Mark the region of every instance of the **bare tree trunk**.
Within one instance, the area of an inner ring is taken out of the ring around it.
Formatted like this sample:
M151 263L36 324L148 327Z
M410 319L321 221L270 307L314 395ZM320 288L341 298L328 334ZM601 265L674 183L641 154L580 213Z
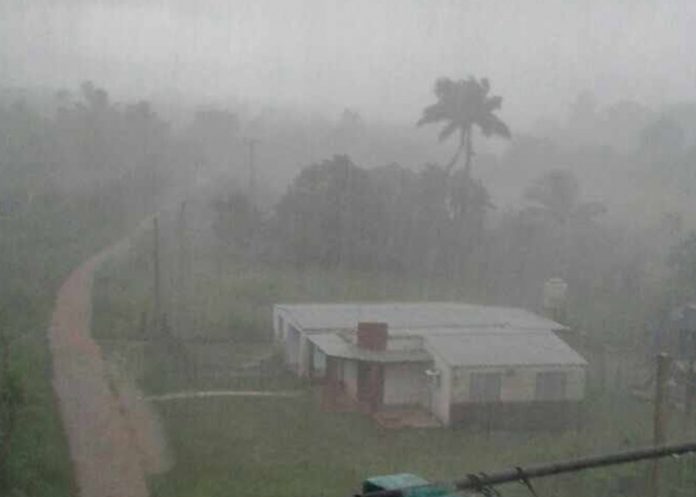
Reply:
M445 172L449 175L456 164L459 158L464 147L464 143L462 141L458 147L454 155L450 161L445 167Z
M447 174L449 174L454 167L458 161L461 154L465 147L467 148L467 168L469 168L470 157L471 153L471 146L470 137L471 129L461 130L461 135L459 145L454 155L450 161L445 167Z
M466 148L465 165L465 171L467 179L471 179L471 175L472 159L474 154L473 150L472 137L472 133L473 129L471 127L466 131L465 144Z
M462 131L462 138L455 154L445 168L446 172L449 174L458 161L462 151L465 151L465 170L467 177L471 176L472 159L474 155L472 137L472 128Z
M7 464L10 454L11 443L15 436L21 400L21 391L17 385L10 369L10 341L4 331L0 331L0 345L2 358L0 365L0 387L3 397L0 401L5 404L0 406L0 423L2 423L3 432L0 438L0 490L5 485L7 474L6 472Z

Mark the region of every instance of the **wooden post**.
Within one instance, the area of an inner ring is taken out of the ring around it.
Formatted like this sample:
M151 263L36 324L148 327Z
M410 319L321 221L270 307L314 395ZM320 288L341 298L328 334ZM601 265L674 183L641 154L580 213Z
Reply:
M253 138L249 138L247 142L249 149L249 181L248 186L250 205L251 203L252 208L256 208L256 175L255 152L255 147L259 140Z
M653 435L653 442L656 447L664 444L666 438L667 418L667 407L668 399L667 384L670 376L671 358L667 353L659 353L657 357L656 386L654 404ZM660 463L656 460L653 462L650 483L651 497L659 497L660 481Z
M696 387L696 376L694 369L696 366L696 337L692 330L689 334L689 347L688 370L685 376L685 385L684 392L685 396L684 403L684 411L683 428L685 433L690 433L692 428L693 404Z
M181 201L177 224L178 252L177 257L178 261L176 270L177 272L176 277L176 314L174 314L174 328L179 331L183 330L190 326L188 310L189 309L188 300L190 296L189 288L191 273L190 249L189 248L186 218L186 201Z
M694 369L696 366L696 362L693 358L688 361L688 369L686 376L685 394L686 396L684 410L684 431L688 434L692 428L692 424L694 397L694 391L696 388L696 376Z
M598 347L599 355L599 381L600 391L602 394L606 393L607 379L607 356L606 347L604 344L600 343Z
M160 273L159 233L159 225L158 218L156 215L153 219L153 262L154 266L153 277L154 279L153 284L154 314L153 318L156 331L158 334L161 318L161 296Z

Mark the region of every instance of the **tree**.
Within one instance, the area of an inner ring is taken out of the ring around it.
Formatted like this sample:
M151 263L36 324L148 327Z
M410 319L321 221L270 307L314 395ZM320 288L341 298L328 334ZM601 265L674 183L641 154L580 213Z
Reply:
M613 232L598 219L607 209L602 203L584 200L579 182L571 170L555 169L545 173L531 183L524 193L527 205L506 220L498 231L499 243L503 251L496 266L516 276L517 281L513 282L517 291L516 301L528 305L534 304L535 294L531 291L541 289L544 280L553 277L561 277L568 283L576 299L591 298L592 292L599 292L598 288L613 286L612 282L627 266L617 264L618 258L614 256L618 233ZM501 283L508 277L501 274Z
M417 126L442 122L446 123L444 127L439 134L439 141L445 140L455 133L459 132L459 145L455 154L446 167L447 172L451 171L463 151L465 151L465 173L470 177L473 152L472 134L474 127L478 127L485 137L498 136L509 139L511 135L509 128L495 113L502 105L502 96L489 96L490 84L487 78L477 79L471 76L470 79L454 81L448 78L441 78L436 81L434 91L437 101L423 110L422 116L418 122Z
M684 239L673 246L667 260L668 265L672 271L672 278L676 294L682 297L693 298L696 293L696 232L690 232Z
M16 436L22 408L26 402L24 387L19 374L11 368L10 361L11 354L10 341L5 331L0 330L0 489L6 488L8 484L7 480L6 467L13 441Z
M253 205L246 194L239 192L231 192L225 197L215 199L212 204L216 217L213 227L218 238L224 243L242 254L248 254L252 251L254 238L261 228L263 221L262 213Z
M686 139L686 135L684 130L679 123L668 115L663 115L646 126L642 131L640 135L641 143L641 147L644 152L649 154L650 158L654 160L663 160L666 158L673 158L682 153L685 146Z
M527 213L538 213L558 223L563 224L571 220L588 221L605 212L606 208L603 204L596 202L582 202L580 186L576 176L569 170L555 169L545 173L525 190L525 198L535 204L527 208Z
M314 263L329 267L369 268L378 262L375 257L385 238L384 207L379 191L373 183L367 170L355 165L348 156L338 155L330 159L303 169L275 208L275 231L281 243L283 253L299 265Z

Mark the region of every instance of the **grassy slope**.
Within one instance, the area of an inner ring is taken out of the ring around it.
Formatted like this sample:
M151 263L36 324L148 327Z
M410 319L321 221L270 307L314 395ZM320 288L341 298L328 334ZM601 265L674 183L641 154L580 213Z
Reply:
M338 414L321 412L315 399L308 395L297 400L241 400L219 399L193 403L170 403L161 409L176 456L176 466L168 474L154 481L155 494L161 496L222 496L236 494L235 489L243 489L243 493L261 496L283 496L312 495L343 496L351 494L362 479L369 475L399 472L414 472L432 479L450 479L475 470L497 469L518 464L575 456L603 449L608 450L621 446L624 433L635 441L636 434L648 432L646 406L631 406L632 416L611 419L613 409L601 401L592 404L591 425L581 433L551 434L495 434L491 436L462 430L415 430L387 431L379 428L367 418L358 414ZM544 495L556 485L562 485L567 492L572 487L558 481L545 483L540 489ZM593 474L585 480L585 485L597 485L598 474Z
M3 475L6 491L29 496L66 496L74 494L71 464L50 381L50 357L45 336L57 289L70 270L86 257L104 245L120 231L121 225L106 206L89 204L86 199L67 200L54 197L40 198L32 204L0 219L0 264L3 288L0 297L1 311L0 324L12 340L10 368L20 377L28 400L20 413L16 436L12 439L9 459Z

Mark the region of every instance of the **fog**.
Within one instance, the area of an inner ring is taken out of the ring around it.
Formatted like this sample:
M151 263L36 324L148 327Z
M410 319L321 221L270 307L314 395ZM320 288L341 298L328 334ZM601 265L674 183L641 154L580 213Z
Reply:
M155 96L201 101L251 101L259 105L279 104L332 115L346 107L355 108L370 119L399 121L415 119L408 101L417 107L426 104L433 79L444 74L463 77L471 74L488 76L506 98L504 115L517 130L543 117L557 117L566 113L568 104L580 91L592 90L601 102L636 100L652 106L694 97L696 70L691 51L696 22L692 1L625 0L612 2L597 0L546 0L537 2L471 1L356 0L257 1L147 2L100 1L26 2L3 0L0 15L0 82L5 86L51 86L72 87L84 80L97 80L120 97Z
M80 497L347 496L382 488L480 475L474 483L502 468L524 482L519 467L696 438L696 113L696 8L691 0L486 0L152 0L0 0L0 495ZM684 454L648 468L645 462L535 481L533 495L573 497L664 496L694 496L696 460ZM506 497L528 496L532 486L512 485L501 490ZM440 486L428 495L455 495ZM483 486L481 495L498 495L495 488Z

